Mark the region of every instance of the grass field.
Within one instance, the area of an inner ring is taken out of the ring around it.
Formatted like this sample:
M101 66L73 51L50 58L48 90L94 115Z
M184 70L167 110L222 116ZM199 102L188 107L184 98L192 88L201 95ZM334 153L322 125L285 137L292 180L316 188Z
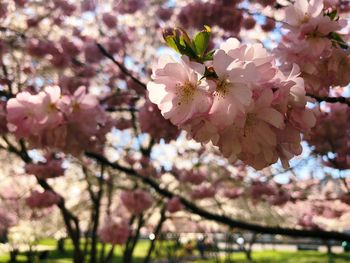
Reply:
M346 254L335 254L330 257L327 254L313 251L289 252L269 250L265 251L252 252L253 262L258 263L350 263L350 253ZM47 260L42 260L43 263L72 263L72 246L70 242L65 243L66 253L60 253L54 250L56 245L55 240L44 240L39 244L51 247L53 250L51 251ZM134 258L133 262L137 263L141 262L147 251L149 243L146 241L140 241L137 246L134 254ZM234 263L248 263L243 253L238 252L231 255L230 256ZM112 263L113 262L121 262L121 256L122 252L120 247L116 247ZM208 259L192 261L190 262L201 263L218 262L213 259ZM0 263L6 263L9 259L8 255L0 255ZM26 262L26 257L23 255L18 255L18 262ZM225 262L225 256L221 256L222 262Z

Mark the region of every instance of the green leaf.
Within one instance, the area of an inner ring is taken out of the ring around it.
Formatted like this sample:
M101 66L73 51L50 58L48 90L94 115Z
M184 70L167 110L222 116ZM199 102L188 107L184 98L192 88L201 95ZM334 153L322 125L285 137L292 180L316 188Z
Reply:
M183 55L187 55L189 57L193 59L197 59L197 55L195 51L191 41L185 30L184 30L180 28L176 28L172 29L168 29L163 31L163 37L167 45L172 48L177 52Z
M193 46L190 38L185 30L180 27L176 27L175 30L178 30L176 31L180 32L180 38L181 40L184 44L192 49L194 49L194 46Z
M181 53L177 46L176 42L174 37L170 36L164 38L167 45L171 48L175 50L176 52Z
M330 18L332 21L336 19L337 15L337 11L335 8L335 10L325 13L326 16L330 17Z
M196 52L198 56L202 57L207 49L208 47L211 34L211 30L210 27L204 25L205 29L198 33L197 33L192 42Z
M216 50L213 50L209 52L203 57L203 61L209 61L213 60L213 56Z
M348 48L348 44L341 38L340 34L339 34L335 32L331 32L329 35L330 39L341 48L343 49L347 49Z

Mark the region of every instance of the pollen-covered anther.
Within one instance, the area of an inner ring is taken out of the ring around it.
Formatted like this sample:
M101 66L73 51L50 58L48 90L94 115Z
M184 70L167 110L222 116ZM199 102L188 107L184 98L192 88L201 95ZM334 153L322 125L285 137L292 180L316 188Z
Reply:
M229 81L225 79L222 79L218 81L215 93L216 96L219 96L224 97L227 93L230 85L231 85Z
M196 86L189 82L187 82L180 86L178 86L179 92L178 91L180 98L180 103L187 103L193 100L194 94L195 94Z

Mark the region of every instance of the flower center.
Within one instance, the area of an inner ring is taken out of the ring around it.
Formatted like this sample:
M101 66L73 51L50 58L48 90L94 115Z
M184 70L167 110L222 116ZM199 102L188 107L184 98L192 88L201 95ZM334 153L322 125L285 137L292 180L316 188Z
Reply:
M248 113L246 119L244 127L244 136L248 136L254 128L255 122L256 117L254 113Z
M176 84L177 88L177 93L180 97L180 102L178 102L178 105L181 105L181 103L187 103L191 101L192 100L196 90L196 86L189 82L186 82L182 84Z
M304 15L303 19L300 21L301 24L309 22L310 18L310 15L306 12Z
M217 83L216 92L215 90L215 95L217 95L223 97L227 94L228 91L231 84L227 79L220 79Z

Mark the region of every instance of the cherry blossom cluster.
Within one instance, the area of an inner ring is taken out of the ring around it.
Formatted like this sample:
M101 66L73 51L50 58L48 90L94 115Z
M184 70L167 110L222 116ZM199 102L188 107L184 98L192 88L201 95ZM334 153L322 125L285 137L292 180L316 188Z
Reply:
M212 198L214 197L216 193L216 189L214 186L205 184L202 184L192 189L191 196L192 199L197 200L208 198Z
M224 30L224 35L237 35L243 26L246 30L251 30L256 26L257 22L253 16L243 8L245 2L241 0L234 0L230 1L222 0L212 0L210 1L194 1L182 7L180 12L177 17L178 20L184 28L190 28L201 29L203 25L207 25L216 26ZM266 18L264 22L260 26L262 30L268 32L273 30L277 24L272 18ZM276 2L276 0L259 0L255 1L251 0L250 2L256 9L257 5L252 2L258 3L261 7L263 9L268 6L273 6Z
M7 104L7 118L9 130L15 134L17 138L27 138L33 148L43 148L47 147L69 153L77 155L86 150L91 150L96 149L104 142L106 133L110 128L110 120L94 95L86 93L85 87L81 87L72 95L65 95L61 94L61 89L57 86L48 86L42 91L33 95L28 92L21 92L17 94L15 98L10 99Z
M232 199L236 199L242 197L251 199L253 204L257 204L259 202L266 202L274 206L283 206L290 201L294 201L292 199L291 193L288 191L286 186L282 187L273 183L269 183L258 181L253 181L249 187L245 185L225 186L223 188L222 194L227 198Z
M350 77L348 73L350 69L350 52L347 46L348 37L345 31L342 35L341 30L346 27L347 21L338 17L336 4L336 1L309 0L296 0L294 5L288 6L285 10L284 28L289 32L283 36L282 40L275 51L283 63L286 69L290 68L293 63L299 64L301 70L303 79L304 77L306 91L313 94L323 96L328 96L330 86L346 86L350 81Z
M301 133L307 133L315 123L315 117L312 111L306 108L306 99L303 79L300 76L299 66L295 65L288 74L284 74L276 65L274 57L267 52L261 44L240 44L236 38L230 38L215 51L212 62L198 63L183 55L179 63L168 56L162 56L154 68L152 79L147 86L150 101L157 104L164 118L168 119L175 125L187 131L189 136L199 142L204 143L210 142L219 148L222 154L233 162L238 159L258 170L276 162L280 159L284 167L288 167L288 162L292 157L301 153Z
M105 221L104 225L100 228L99 232L99 236L102 242L107 243L114 244L112 245L120 244L118 245L124 244L127 240L129 236L130 232L130 228L128 223L126 220L119 218L107 218Z
M17 219L13 214L9 213L9 211L3 207L0 207L0 233L1 235L5 233L8 228L16 224L17 220Z
M207 181L208 177L207 173L201 170L197 170L193 169L189 170L185 169L180 169L175 166L172 169L172 173L174 174L178 181L179 181L182 183L188 183L194 185L199 185L204 182Z
M328 104L324 107L316 108L315 110L317 117L317 122L316 127L312 129L309 135L304 139L312 146L315 153L326 158L326 164L337 169L350 169L350 151L349 153L350 141L349 135L350 129L350 109L347 105L339 103L334 104ZM329 156L330 152L335 156Z
M233 32L237 34L240 30L242 24L243 18L243 12L237 8L237 4L242 1L240 0L231 1L219 0L214 1L208 1L204 2L200 1L195 1L189 4L184 6L179 13L178 18L183 27L188 28L192 28L201 29L205 25L209 25L213 26L216 25L227 31Z
M27 163L25 166L25 170L27 174L31 174L36 176L37 178L41 179L54 178L59 177L64 175L65 170L62 166L63 160L62 158L56 158L52 155L48 155L45 162L31 163Z
M157 106L152 103L148 100L146 100L145 104L140 108L139 113L139 120L141 131L144 133L148 133L151 137L153 139L158 143L162 138L167 143L172 140L177 138L180 132L169 120L165 120L162 116Z
M167 211L171 213L174 213L179 211L183 209L183 206L179 198L178 197L174 197L172 198L167 202L166 207Z
M145 211L151 207L153 203L153 199L151 195L147 192L140 189L137 189L133 191L123 191L120 196L122 203L127 209L130 213L135 214L140 214Z
M145 2L141 0L131 0L127 1L116 1L114 8L116 10L123 14L132 14L136 12L145 6Z
M298 220L298 225L302 227L302 228L311 229L320 229L320 226L314 222L314 215L313 215L309 213L304 213Z
M31 208L39 208L37 209L47 208L57 204L61 201L61 197L57 194L54 192L47 190L43 191L45 192L33 191L30 196L26 198L26 204Z

